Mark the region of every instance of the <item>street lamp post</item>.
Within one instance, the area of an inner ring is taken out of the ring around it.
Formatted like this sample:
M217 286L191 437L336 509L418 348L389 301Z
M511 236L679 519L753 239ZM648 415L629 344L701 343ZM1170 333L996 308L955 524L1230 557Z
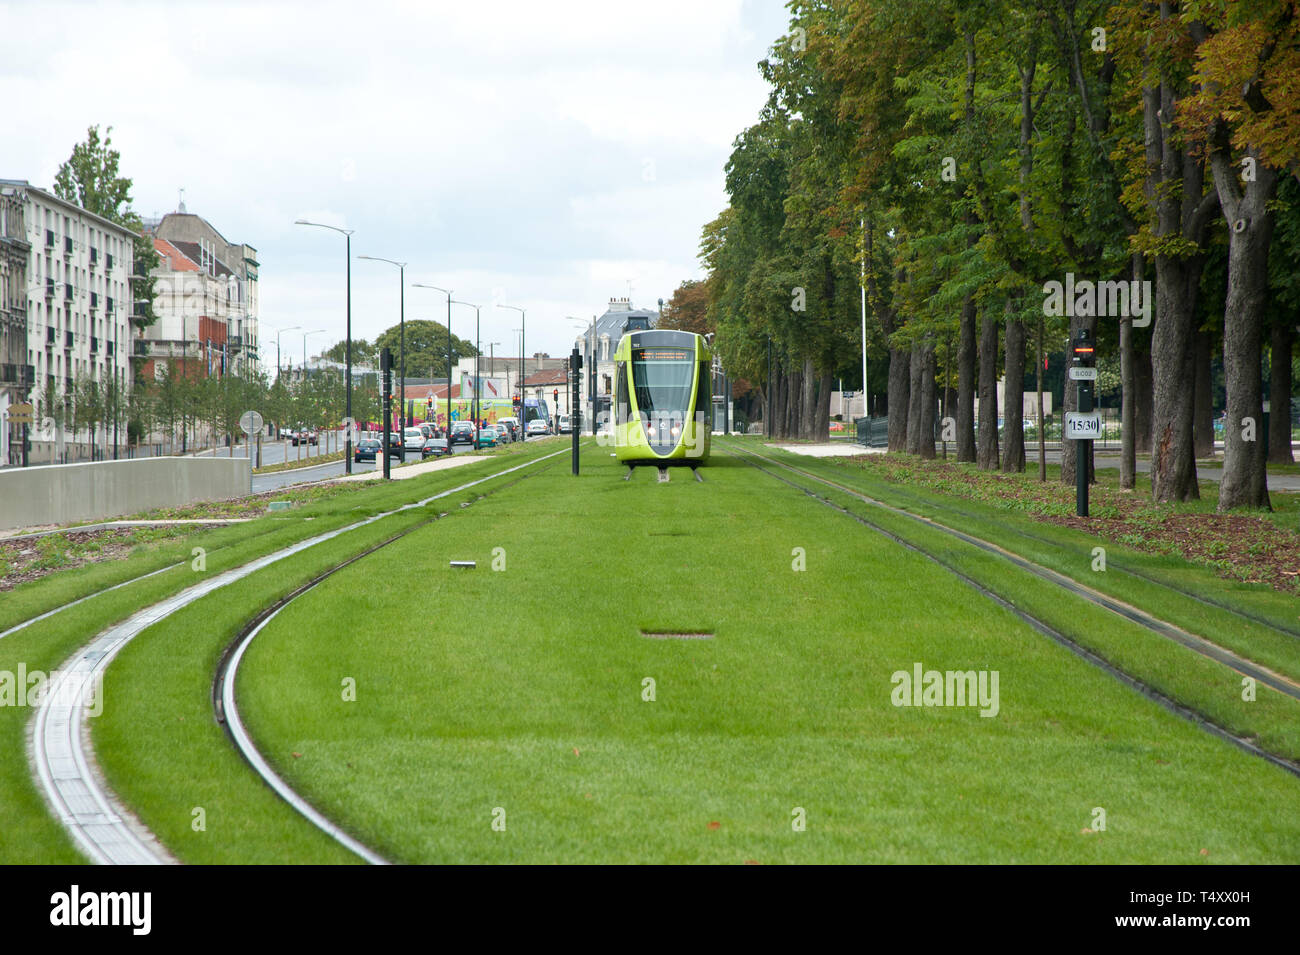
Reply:
M301 330L302 326L292 326L277 330L276 336L277 354L277 373L276 377L278 382L281 374L281 364L280 337L284 332L296 330Z
M318 329L316 330L308 331L303 333L303 360L302 364L304 375L307 367L307 340L311 334L316 334L325 333L327 329Z
M480 328L480 306L471 303L460 301L453 301L453 304L459 304L475 308L476 314L475 355L475 374L473 415L475 431L475 449L477 449L480 440L479 409L479 392L481 387L479 353L481 349ZM450 377L449 379L449 391L450 389Z
M413 283L413 287L426 288L442 292L446 295L447 301L448 362L447 367L447 416L445 432L450 452L451 446L450 440L451 416L451 380L453 351L451 325L451 318L452 290L445 289L427 284L419 283Z
M407 423L405 417L406 404L405 399L405 376L404 327L404 270L406 263L375 256L359 255L359 259L385 262L399 267L400 305L399 332L399 354L400 394L399 431L403 436L399 453L399 460L404 462L405 446L405 428Z
M310 221L298 219L295 224L325 228L344 234L346 241L346 336L345 340L346 400L345 416L348 422L345 435L345 474L352 474L352 437L354 426L352 419L352 372L351 349L351 322L350 237L353 231Z
M520 422L521 440L526 441L527 433L523 385L525 378L526 311L524 308L502 304L498 307L521 312L520 345L520 373L519 377L520 399Z

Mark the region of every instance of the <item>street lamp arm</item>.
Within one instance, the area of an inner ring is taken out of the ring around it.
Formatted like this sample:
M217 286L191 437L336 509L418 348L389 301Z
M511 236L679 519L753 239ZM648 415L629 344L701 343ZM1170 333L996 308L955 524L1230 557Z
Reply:
M301 225L311 226L329 229L340 233L349 236L353 234L354 230L333 226L321 223L313 222L303 219L297 219L294 224Z

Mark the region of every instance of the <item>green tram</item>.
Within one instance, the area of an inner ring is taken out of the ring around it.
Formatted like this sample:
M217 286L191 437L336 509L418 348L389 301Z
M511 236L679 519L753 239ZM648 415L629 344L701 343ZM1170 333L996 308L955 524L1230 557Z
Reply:
M666 330L638 330L624 333L615 352L616 374L613 433L616 457L628 466L653 465L662 468L679 464L695 468L708 461L712 424L711 353L703 337L689 332Z

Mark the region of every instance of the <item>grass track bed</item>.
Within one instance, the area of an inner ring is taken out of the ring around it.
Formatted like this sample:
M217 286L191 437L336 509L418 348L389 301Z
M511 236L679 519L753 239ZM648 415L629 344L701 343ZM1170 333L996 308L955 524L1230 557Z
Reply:
M434 524L346 569L285 609L250 647L237 688L244 719L265 754L292 785L363 841L395 861L525 861L1300 862L1300 785L1286 773L1208 736L1050 642L934 565L723 454L698 485L681 472L665 487L643 472L625 484L603 449L589 448L578 480L557 469L480 503L453 537ZM891 674L917 662L929 669L999 670L1001 712L983 719L975 708L893 707ZM711 641L645 641L641 630L714 631ZM1084 834L1098 805L1108 813L1108 831ZM452 572L449 559L478 559L478 571ZM496 547L505 548L506 571L488 571ZM790 826L795 806L807 810L807 832ZM807 571L791 570L795 547L805 548ZM343 700L344 678L356 680L356 702ZM642 700L644 678L655 679L655 702ZM491 829L495 808L505 809L506 831ZM452 603L471 609L451 617L440 612ZM425 607L417 618L394 610Z
M79 604L0 640L0 671L17 672L18 667L50 673L107 626L196 582L198 571L192 569L190 547L206 546L206 574L215 574L301 540L350 523L514 463L488 459L481 465L437 473L397 485L368 487L359 493L333 497L251 523L226 527L187 539L182 545L142 551L123 561L58 574L24 585L5 595L0 617L6 627L38 613L179 560L180 566ZM26 706L0 706L0 819L0 863L74 863L83 860L58 822L50 815L31 778L26 750L26 732L33 710ZM163 681L149 672L154 661L145 659L137 676L119 683L116 661L105 681L105 715L89 721L93 729L112 718L115 703L145 703L157 698ZM272 590L278 587L277 570L264 575ZM166 722L153 713L145 717L144 725ZM123 779L135 779L130 763L121 769ZM147 748L140 753L146 764L156 759ZM220 603L222 590L214 598L213 605Z

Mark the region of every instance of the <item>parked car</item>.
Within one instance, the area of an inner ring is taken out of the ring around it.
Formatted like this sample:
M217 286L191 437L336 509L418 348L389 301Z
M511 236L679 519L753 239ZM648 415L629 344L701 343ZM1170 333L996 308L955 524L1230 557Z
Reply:
M461 443L473 444L474 440L474 427L472 423L467 421L457 421L452 424L451 428L450 441L452 444Z
M559 433L564 434L569 434L572 430L571 419L569 415L565 414L561 414L559 417Z
M421 449L421 455L422 459L430 457L440 457L450 455L452 452L446 438L429 438L424 443Z
M405 450L410 451L421 451L427 439L419 427L407 427L404 431Z
M359 462L366 460L375 461L377 458L377 453L380 447L380 441L372 438L363 438L356 443L354 450L354 461Z
M527 431L528 435L545 435L549 434L549 429L545 420L540 418L536 418L528 422L528 427Z

